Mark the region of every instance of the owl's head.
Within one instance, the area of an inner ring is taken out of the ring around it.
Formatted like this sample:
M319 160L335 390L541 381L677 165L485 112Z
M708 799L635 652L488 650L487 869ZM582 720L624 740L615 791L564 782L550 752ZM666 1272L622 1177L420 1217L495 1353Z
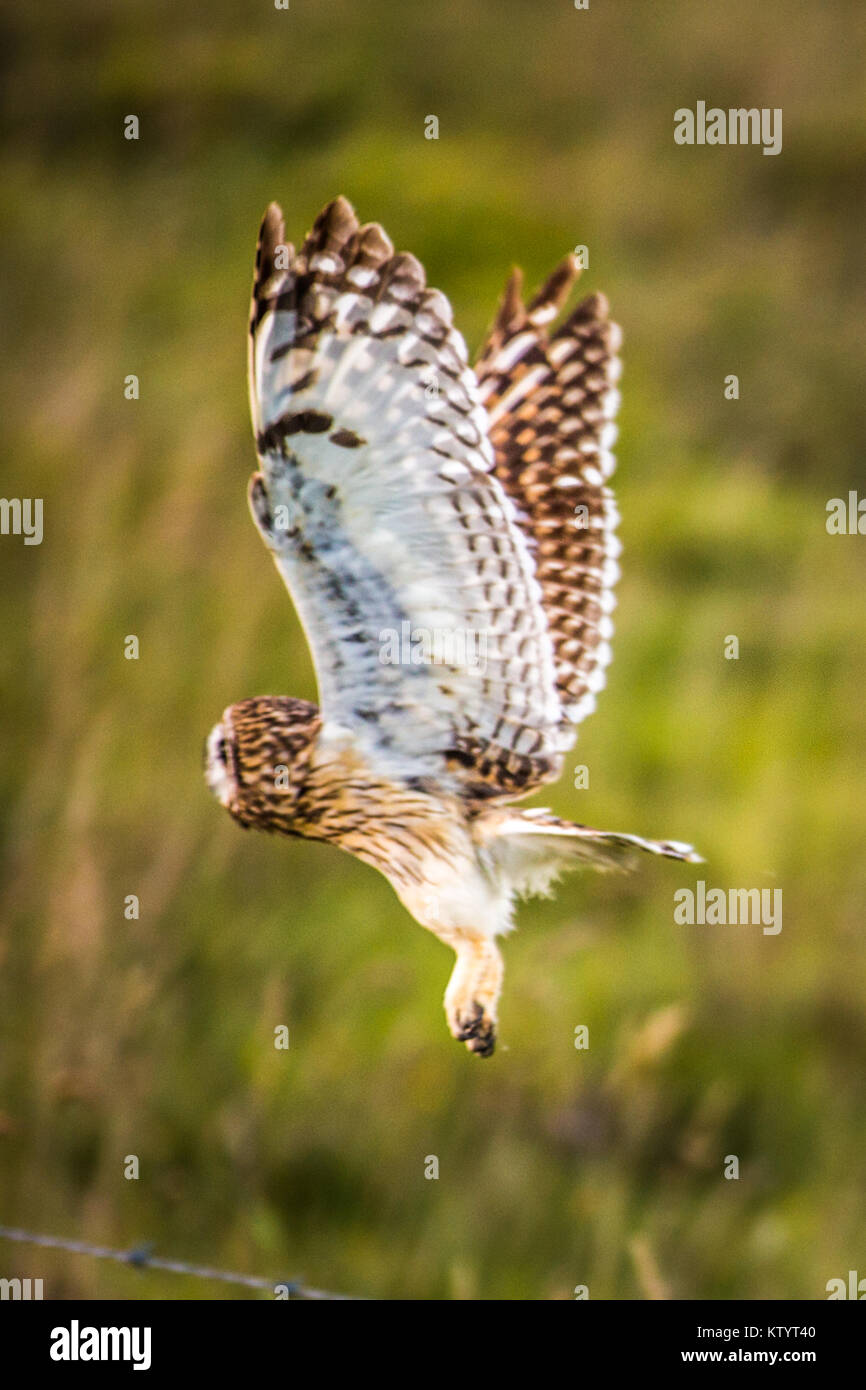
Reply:
M205 752L205 777L210 790L235 819L244 826L293 833L298 794L306 778L311 750L321 726L319 711L314 705L296 699L276 697L258 697L229 706L208 736Z

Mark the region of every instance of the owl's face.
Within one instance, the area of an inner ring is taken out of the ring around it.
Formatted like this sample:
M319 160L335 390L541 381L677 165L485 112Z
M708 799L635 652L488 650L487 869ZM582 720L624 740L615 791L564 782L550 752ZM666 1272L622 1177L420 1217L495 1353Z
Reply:
M214 726L207 738L205 753L205 777L209 788L222 805L231 811L237 801L239 783L237 773L237 746L228 724L221 722Z
M259 697L230 706L208 736L205 752L205 779L212 793L241 825L292 834L297 800L306 776L311 749L320 728L318 709L304 701L273 697Z

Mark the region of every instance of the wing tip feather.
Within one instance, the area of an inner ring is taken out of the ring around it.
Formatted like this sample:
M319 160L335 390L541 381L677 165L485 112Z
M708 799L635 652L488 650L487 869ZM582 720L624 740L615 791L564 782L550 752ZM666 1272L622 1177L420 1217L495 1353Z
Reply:
M582 267L574 253L569 253L557 266L530 301L527 310L528 317L533 324L543 324L551 321L562 308L573 286L582 272Z

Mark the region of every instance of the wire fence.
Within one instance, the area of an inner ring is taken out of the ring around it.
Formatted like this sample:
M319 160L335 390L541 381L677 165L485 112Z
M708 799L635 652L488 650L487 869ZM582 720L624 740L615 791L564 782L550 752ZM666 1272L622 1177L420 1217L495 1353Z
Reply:
M139 1269L154 1269L266 1292L276 1299L278 1289L284 1299L308 1300L358 1301L356 1296L329 1292L311 1287L298 1280L269 1279L261 1276L248 1275L166 1258L155 1254L152 1245L146 1244L125 1250L91 1244L63 1237L32 1232L17 1228L0 1226L0 1239L73 1253L123 1264Z

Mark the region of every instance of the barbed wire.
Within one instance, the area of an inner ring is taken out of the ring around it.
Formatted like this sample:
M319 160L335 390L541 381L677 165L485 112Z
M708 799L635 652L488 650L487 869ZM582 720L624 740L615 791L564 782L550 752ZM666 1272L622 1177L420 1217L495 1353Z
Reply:
M159 1256L154 1253L152 1244L145 1244L126 1250L94 1245L69 1238L32 1232L17 1228L0 1226L0 1239L109 1260L141 1269L154 1269L268 1292L273 1296L276 1288L286 1289L290 1299L311 1300L356 1301L356 1296L329 1292L312 1288L297 1280L270 1280L261 1276L247 1275L189 1263Z

